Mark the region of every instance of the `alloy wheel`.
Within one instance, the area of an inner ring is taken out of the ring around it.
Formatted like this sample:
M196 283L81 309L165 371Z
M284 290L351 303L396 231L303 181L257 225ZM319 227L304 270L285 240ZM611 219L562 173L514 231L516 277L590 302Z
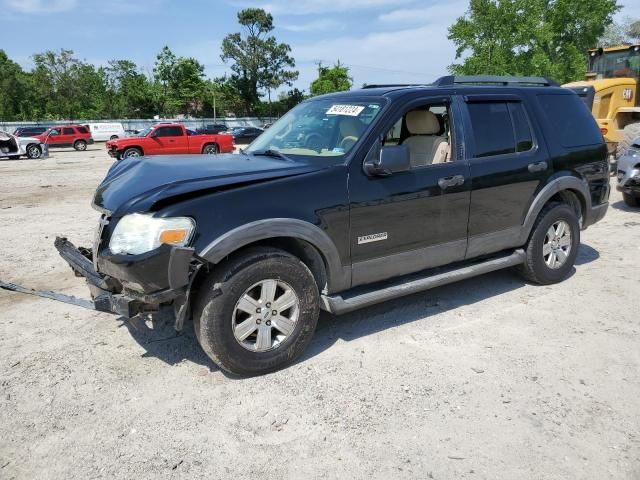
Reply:
M558 220L548 230L546 234L543 246L543 255L546 265L552 269L560 269L566 262L572 247L572 240L571 229L568 223L563 220Z
M253 285L242 294L233 311L232 325L234 337L239 344L246 349L255 352L265 352L276 348L292 334L296 326L300 311L300 300L291 286L281 280L267 279Z

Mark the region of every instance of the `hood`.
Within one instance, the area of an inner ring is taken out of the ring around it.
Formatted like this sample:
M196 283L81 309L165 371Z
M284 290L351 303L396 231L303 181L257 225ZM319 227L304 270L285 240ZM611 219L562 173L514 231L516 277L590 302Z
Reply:
M164 203L172 198L211 193L221 188L239 184L252 183L317 171L327 167L301 162L261 156L253 156L233 154L225 154L216 156L198 155L155 156L134 158L128 158L114 164L96 190L94 204L97 208L108 211L112 214L118 216L128 213L153 211L156 204L160 201Z

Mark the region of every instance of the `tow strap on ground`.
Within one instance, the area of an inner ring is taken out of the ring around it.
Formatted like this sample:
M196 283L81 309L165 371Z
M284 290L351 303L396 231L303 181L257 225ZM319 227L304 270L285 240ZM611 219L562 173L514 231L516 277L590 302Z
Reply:
M0 279L0 288L10 291L27 294L38 296L82 307L91 310L95 310L93 302L88 300L51 291L30 289L13 283L4 282Z

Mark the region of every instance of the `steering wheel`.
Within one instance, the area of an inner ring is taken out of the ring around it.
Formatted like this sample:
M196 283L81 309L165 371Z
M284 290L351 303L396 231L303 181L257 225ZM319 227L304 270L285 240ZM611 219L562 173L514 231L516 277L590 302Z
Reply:
M351 147L357 142L358 138L359 137L352 136L348 136L344 138L343 138L339 145L339 148L341 148L345 150L345 151L348 150L347 145L349 148Z
M309 149L321 153L322 147L322 143L323 139L321 135L317 133L310 133L306 138L304 142L304 146Z

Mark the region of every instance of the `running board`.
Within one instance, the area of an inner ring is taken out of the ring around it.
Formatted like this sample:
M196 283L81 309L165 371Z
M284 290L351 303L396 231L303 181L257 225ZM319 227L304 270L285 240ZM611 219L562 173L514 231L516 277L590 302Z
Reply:
M351 291L336 295L321 295L321 309L334 314L341 314L386 301L462 280L494 271L522 264L526 258L525 252L519 248L510 254L498 257L493 257L480 263L469 264L439 273L417 278L413 275L410 280L405 277L390 284L374 290L369 287L359 287Z

